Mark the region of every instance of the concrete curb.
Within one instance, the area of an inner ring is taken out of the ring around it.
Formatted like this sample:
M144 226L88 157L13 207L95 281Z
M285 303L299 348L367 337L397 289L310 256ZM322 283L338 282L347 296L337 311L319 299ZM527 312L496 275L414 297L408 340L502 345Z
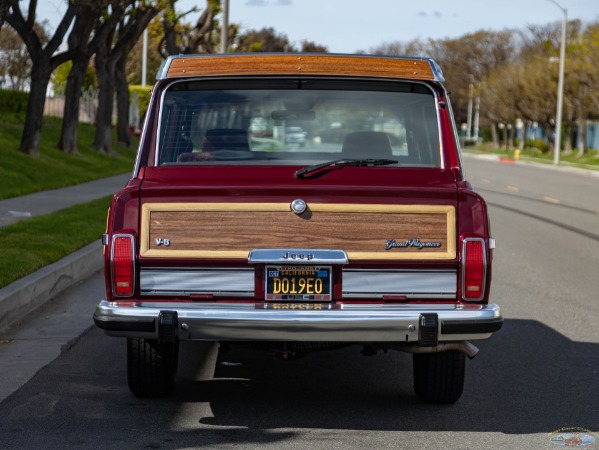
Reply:
M74 284L84 280L102 268L103 264L102 247L101 242L97 241L84 247L68 256L8 285L0 290L0 330L3 330L16 323L30 313L60 293Z

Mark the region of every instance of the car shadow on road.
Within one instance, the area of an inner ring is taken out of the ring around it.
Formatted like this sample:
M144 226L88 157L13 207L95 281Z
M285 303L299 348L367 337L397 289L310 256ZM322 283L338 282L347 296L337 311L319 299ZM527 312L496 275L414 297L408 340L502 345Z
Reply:
M0 449L30 448L63 449L67 443L78 448L175 448L236 443L250 445L296 443L308 438L305 430L317 430L321 438L334 439L344 436L351 441L358 431L437 431L495 433L510 435L549 433L564 427L578 427L595 431L599 420L597 373L599 369L599 344L572 341L542 323L528 320L506 320L504 328L488 341L480 342L481 353L467 365L467 380L463 397L454 405L427 405L418 401L412 391L411 355L395 352L369 357L362 356L357 346L335 351L316 353L295 361L280 361L270 353L236 348L218 355L214 371L203 370L213 378L197 382L179 376L175 396L162 399L138 399L127 388L124 340L105 337L100 330L92 329L53 362L38 372L30 381L0 404Z
M566 426L575 426L593 430L599 422L598 394L599 344L574 342L539 322L527 320L507 320L503 329L490 340L479 343L480 353L474 360L467 362L467 379L463 397L454 405L427 405L418 401L412 391L411 355L393 352L372 357L361 357L358 346L332 352L314 353L298 361L278 361L269 353L244 350L235 350L219 355L214 379L195 383L183 382L178 391L181 400L193 398L210 404L213 417L197 418L203 424L265 428L282 428L309 427L358 430L455 431L479 431L512 434L547 433Z

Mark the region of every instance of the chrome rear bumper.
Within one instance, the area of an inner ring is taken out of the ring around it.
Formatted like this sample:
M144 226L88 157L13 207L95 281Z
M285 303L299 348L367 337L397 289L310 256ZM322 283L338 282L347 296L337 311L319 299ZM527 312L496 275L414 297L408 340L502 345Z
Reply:
M207 303L139 302L132 306L103 300L97 305L94 317L95 324L109 335L125 337L141 337L149 339L160 339L160 319L164 313L175 318L172 332L181 340L248 341L300 341L359 342L420 342L425 325L424 316L438 318L432 331L440 342L485 339L501 328L503 321L499 306L494 304L486 305L341 305L335 309L312 310L266 309L263 304L233 303Z

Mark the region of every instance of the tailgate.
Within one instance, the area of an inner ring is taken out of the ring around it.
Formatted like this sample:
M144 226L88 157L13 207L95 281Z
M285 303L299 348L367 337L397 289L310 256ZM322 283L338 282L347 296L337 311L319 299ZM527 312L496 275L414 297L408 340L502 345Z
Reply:
M333 250L342 252L346 258L327 262L332 274L332 298L442 298L455 297L457 282L456 237L456 189L452 182L441 184L436 173L434 189L427 190L425 180L410 184L405 181L347 189L332 177L325 182L288 185L289 176L276 180L277 188L257 187L255 183L238 178L225 187L215 187L206 179L201 183L178 179L179 187L164 189L164 183L145 181L142 190L140 240L140 282L142 295L186 295L207 298L249 297L265 301L265 268L284 264L303 267L318 264L318 251ZM247 259L254 250L274 250L272 260L255 262ZM293 211L292 204L298 200L306 206ZM254 169L254 178L263 179Z

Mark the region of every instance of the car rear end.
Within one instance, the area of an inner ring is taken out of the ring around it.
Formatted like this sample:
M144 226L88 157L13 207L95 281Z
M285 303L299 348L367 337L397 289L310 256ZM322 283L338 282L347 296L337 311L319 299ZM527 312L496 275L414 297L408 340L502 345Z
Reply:
M493 243L485 203L463 178L451 111L438 67L431 60L305 55L233 56L227 57L169 58L153 94L133 180L112 201L105 238L107 298L98 305L94 320L110 335L128 337L129 385L135 394L145 396L161 395L171 390L180 339L259 344L289 357L297 352L358 343L372 351L394 349L414 353L415 390L424 401L447 403L460 398L465 354L473 358L477 350L469 341L489 338L502 324L499 308L489 302ZM303 129L307 137L301 148L285 139L287 129ZM441 369L455 382L439 385L434 375ZM148 368L162 360L163 371Z

